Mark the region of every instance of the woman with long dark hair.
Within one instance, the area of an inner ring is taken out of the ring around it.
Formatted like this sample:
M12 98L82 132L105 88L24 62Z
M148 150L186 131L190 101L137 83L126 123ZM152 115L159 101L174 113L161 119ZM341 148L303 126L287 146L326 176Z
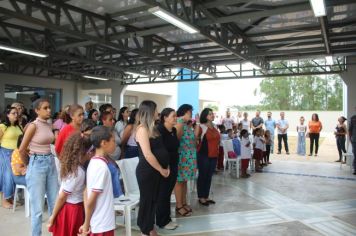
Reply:
M17 148L17 143L19 136L23 134L22 128L20 126L18 118L18 111L16 107L11 107L5 110L5 119L4 123L0 124L0 143L1 141L0 150L0 193L3 193L2 207L10 209L12 206L12 202L11 198L13 197L14 189L14 183L11 166L11 157L13 150Z
M310 152L309 156L311 156L313 155L314 143L315 145L315 155L313 156L317 156L318 155L319 143L320 133L322 129L322 124L319 120L318 114L314 113L312 116L312 120L308 122L310 123L308 125L309 129L310 147Z
M159 190L159 184L162 177L166 178L170 175L169 162L169 154L163 144L162 138L155 126L155 122L158 118L157 105L153 101L147 100L140 104L137 116L135 135L139 150L139 162L136 170L136 174L140 193L140 199L137 223L143 235L157 236L157 233L154 228L155 214Z
M33 106L37 115L36 120L29 125L25 132L23 140L19 149L23 163L28 163L27 150L29 147L29 163L26 175L26 183L30 198L30 206L32 235L41 235L42 227L42 217L45 194L47 197L49 215L51 215L53 210L58 191L58 177L54 157L51 152L50 146L54 139L54 135L52 131L52 126L47 121L51 116L51 110L49 102L44 99L39 99L34 102Z
M174 222L172 220L170 216L171 214L170 205L171 199L171 195L177 180L178 165L178 161L179 155L178 156L179 141L177 136L177 132L175 126L177 122L177 116L175 110L171 108L166 108L162 110L160 117L160 124L158 125L158 129L162 137L163 143L169 154L169 161L170 173L169 177L161 180L157 207L156 214L156 224L160 227L165 229L172 230L179 226Z
M124 130L123 135L121 141L121 157L128 158L138 157L138 149L137 144L135 140L134 133L134 128L136 120L136 116L139 109L135 109L131 111L130 117L126 126Z
M115 129L118 134L120 138L121 139L123 135L123 132L127 124L129 118L130 112L128 108L128 107L123 106L125 107L120 108L119 112L118 119L115 125Z

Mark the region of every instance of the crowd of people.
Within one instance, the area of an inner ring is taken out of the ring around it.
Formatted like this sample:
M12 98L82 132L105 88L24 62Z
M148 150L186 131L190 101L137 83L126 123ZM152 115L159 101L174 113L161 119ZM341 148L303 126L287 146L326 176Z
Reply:
M274 150L274 135L277 128L278 146L277 154L281 154L283 141L286 154L289 154L288 141L288 133L289 125L284 113L280 112L280 119L276 121L272 118L272 113L268 111L266 121L262 118L259 110L251 121L245 112L239 121L232 119L229 110L223 120L216 120L212 109L206 108L192 120L193 108L190 104L182 104L177 110L165 108L159 113L155 102L148 100L142 102L138 108L130 111L128 107L122 107L116 116L116 109L110 104L102 104L97 111L93 108L94 104L90 101L83 107L77 104L68 105L52 119L50 103L46 99L38 98L32 104L35 117L26 115L23 103L14 103L6 109L5 118L0 125L0 192L2 192L2 207L12 209L15 184L26 185L29 193L32 235L42 235L42 217L45 194L47 198L49 218L47 229L55 235L114 235L115 224L114 199L124 194L119 177L120 171L115 161L126 158L138 157L139 161L136 171L136 175L140 193L140 199L137 223L143 235L157 235L154 225L170 230L175 230L178 226L171 218L170 198L174 191L176 199L176 214L185 217L194 214L187 198L187 182L197 178L197 194L199 205L206 206L217 203L209 195L214 172L224 168L223 141L231 139L235 150L227 155L241 158L241 177L246 178L250 176L248 169L251 158L255 159L255 172L262 172L263 167L271 163L269 157ZM298 137L298 154L306 155L305 138L309 137L311 141L309 156L318 154L320 132L323 128L317 114L313 114L311 121L306 126L304 117L300 117L300 123L297 127ZM345 150L345 138L347 131L344 117L340 117L335 133L341 161L342 154ZM350 137L355 137L355 116L349 128ZM60 162L60 169L56 167L54 153Z

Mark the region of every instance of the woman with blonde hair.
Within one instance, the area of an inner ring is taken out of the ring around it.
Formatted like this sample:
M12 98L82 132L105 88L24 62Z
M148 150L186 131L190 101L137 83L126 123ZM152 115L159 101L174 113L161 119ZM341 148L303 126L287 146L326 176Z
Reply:
M169 162L169 154L163 144L161 136L155 126L155 122L158 118L157 105L153 101L147 100L140 104L137 116L135 136L139 150L139 162L136 170L136 174L140 192L140 199L137 223L143 235L157 236L157 233L154 228L155 218L155 213L159 189L160 180L162 177L166 178L170 175Z

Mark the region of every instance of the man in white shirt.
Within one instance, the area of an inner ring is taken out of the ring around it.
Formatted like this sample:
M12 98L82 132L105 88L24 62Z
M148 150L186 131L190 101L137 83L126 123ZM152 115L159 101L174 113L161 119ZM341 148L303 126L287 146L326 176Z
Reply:
M285 118L285 114L286 113L282 112L280 114L281 119L277 121L276 126L277 126L278 134L278 153L276 154L281 154L282 145L282 141L283 139L285 150L287 155L289 155L288 141L287 132L289 125L288 121Z

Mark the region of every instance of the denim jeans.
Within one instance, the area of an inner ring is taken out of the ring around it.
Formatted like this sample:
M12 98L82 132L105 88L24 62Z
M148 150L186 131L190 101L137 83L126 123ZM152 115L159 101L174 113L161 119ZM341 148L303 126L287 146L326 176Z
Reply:
M217 158L210 158L205 155L199 154L198 155L198 167L199 173L198 177L197 186L198 198L208 198L210 193L210 189L213 175L216 167L217 162Z
M11 157L13 150L0 147L0 192L2 192L4 196L4 199L8 199L12 197L14 193L15 186L12 173L11 164Z
M25 180L26 176L24 175L17 175L19 176L13 175L14 183L17 185L22 185L26 186L26 178Z
M344 136L337 136L336 139L337 147L339 155L339 160L342 161L342 152L346 153L347 152L346 149L345 145L346 141L346 137Z
M30 160L27 172L26 177L27 188L29 192L30 202L31 222L31 226L32 236L37 236L41 235L42 225L42 213L44 202L45 193L47 195L48 207L48 212L51 216L59 189L58 183L57 172L54 158L52 154L40 155L35 154L30 156Z

